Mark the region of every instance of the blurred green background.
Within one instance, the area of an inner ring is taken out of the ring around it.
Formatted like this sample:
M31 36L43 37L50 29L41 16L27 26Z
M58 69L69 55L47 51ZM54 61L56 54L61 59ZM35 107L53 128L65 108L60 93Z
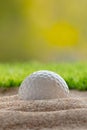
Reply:
M86 61L87 57L87 4L87 0L0 0L0 60L1 62L8 61L32 61L32 60L45 62L62 61Z

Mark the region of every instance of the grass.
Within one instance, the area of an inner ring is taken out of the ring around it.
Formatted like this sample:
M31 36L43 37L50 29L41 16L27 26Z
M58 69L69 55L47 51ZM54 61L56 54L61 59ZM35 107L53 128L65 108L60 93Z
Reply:
M13 87L18 87L24 79L24 78L30 74L35 71L42 70L48 70L53 71L57 73L63 77L67 83L70 89L85 90L87 90L87 63L53 63L43 64L35 62L27 62L23 63L5 63L7 64L1 63L0 66L0 87L6 88Z

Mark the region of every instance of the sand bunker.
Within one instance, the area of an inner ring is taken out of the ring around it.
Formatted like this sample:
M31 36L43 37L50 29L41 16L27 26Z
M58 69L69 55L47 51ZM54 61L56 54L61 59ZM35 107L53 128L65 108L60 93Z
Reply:
M72 98L74 97L67 98L48 100L38 100L32 101L34 100L28 101L20 100L17 94L12 96L8 96L2 97L0 99L0 130L87 130L87 98Z

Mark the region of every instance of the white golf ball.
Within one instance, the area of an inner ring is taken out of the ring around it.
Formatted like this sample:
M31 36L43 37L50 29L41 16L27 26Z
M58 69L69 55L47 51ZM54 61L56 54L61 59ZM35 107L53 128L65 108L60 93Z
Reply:
M45 70L41 70L43 71L39 71L35 72L29 76L24 80L19 88L19 96L21 99L28 100L38 100L51 99L62 98L66 98L68 96L69 90L67 85L63 78L57 74L53 72Z

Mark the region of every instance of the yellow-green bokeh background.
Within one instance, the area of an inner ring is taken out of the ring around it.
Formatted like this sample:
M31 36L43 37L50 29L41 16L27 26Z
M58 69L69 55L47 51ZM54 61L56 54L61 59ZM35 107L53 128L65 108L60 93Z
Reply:
M27 60L52 61L86 61L87 57L87 0L35 0L0 0L0 61L22 61Z

